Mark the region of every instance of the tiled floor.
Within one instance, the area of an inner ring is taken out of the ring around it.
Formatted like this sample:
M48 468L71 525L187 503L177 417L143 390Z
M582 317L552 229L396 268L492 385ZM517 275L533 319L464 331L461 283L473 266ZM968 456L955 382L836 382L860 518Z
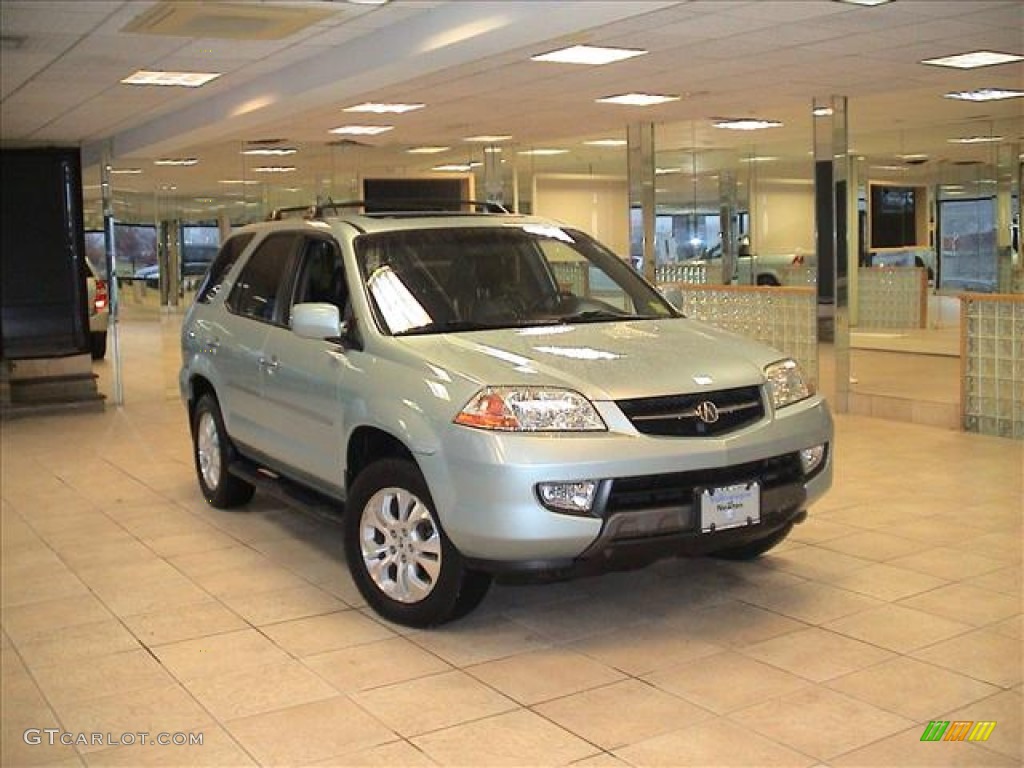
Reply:
M407 765L896 766L927 765L1018 766L1022 760L1021 542L1024 445L1010 441L854 416L837 417L837 485L787 543L757 563L669 560L646 570L548 586L497 587L472 617L438 630L416 632L384 624L365 608L347 575L336 525L298 515L259 495L247 509L223 513L205 506L194 484L184 412L175 395L176 321L168 318L124 325L126 407L106 412L8 422L2 429L2 765ZM60 744L60 735L99 734L103 742L140 732L202 734L203 746ZM996 721L987 742L921 742L929 720ZM100 365L109 392L109 362Z

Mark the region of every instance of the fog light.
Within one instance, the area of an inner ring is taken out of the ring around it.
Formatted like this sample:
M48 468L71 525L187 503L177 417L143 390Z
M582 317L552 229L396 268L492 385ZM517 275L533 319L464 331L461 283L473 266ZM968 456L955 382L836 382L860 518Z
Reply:
M826 444L823 444L800 450L800 458L803 471L806 476L813 473L820 465L825 455Z
M578 514L590 512L595 498L597 486L597 481L578 481L580 482L557 483L541 483L536 487L541 501L546 507L561 511Z

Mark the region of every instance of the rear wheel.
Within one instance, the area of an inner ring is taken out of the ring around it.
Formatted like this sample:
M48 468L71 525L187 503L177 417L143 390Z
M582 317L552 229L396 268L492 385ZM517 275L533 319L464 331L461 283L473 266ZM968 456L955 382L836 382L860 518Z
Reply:
M765 537L740 545L712 552L711 556L718 558L732 560L749 560L754 559L767 552L782 542L789 535L794 525L791 523Z
M226 432L217 399L210 393L200 396L193 413L192 424L193 449L198 481L204 496L211 505L218 508L230 508L245 504L253 497L254 486L227 472L234 455L234 449Z
M456 619L472 611L483 600L491 581L491 575L467 569L462 557L442 529L424 478L414 462L404 459L383 459L372 464L358 475L346 505L344 528L346 556L354 581L368 604L384 618L403 625L422 627L440 624Z

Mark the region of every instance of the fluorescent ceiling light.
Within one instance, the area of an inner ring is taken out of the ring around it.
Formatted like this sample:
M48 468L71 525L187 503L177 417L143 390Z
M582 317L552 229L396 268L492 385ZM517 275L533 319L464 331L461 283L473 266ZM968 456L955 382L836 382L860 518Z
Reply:
M446 164L433 167L432 170L440 172L467 172L471 170L471 164Z
M600 139L598 140L588 141L582 142L586 145L592 146L615 147L626 146L628 142L624 139Z
M943 57L923 60L919 63L928 65L941 66L962 69L971 69L1024 60L1024 56L984 50L981 50Z
M399 114L424 108L425 104L386 103L379 103L368 102L343 109L344 112L372 113L377 114Z
M180 166L184 167L197 165L198 161L198 158L163 158L154 161L154 165L163 166Z
M108 172L112 175L135 175L142 174L144 171L140 168L110 168Z
M538 148L536 149L524 150L517 153L521 155L538 156L551 156L565 154L570 150L565 149L543 148Z
M843 3L867 7L872 7L889 3L892 0L836 0Z
M447 146L422 146L408 149L406 153L415 154L435 154L445 152L451 148Z
M287 147L279 148L254 148L241 151L241 154L253 156L285 156L297 153L297 148Z
M257 180L243 179L223 179L218 181L218 183L228 185L255 185L261 183Z
M923 161L928 159L930 155L923 153L914 153L910 154L900 154L896 156L901 159L908 162L919 161Z
M676 167L667 167L665 168L655 168L655 176L674 174L682 173L682 168Z
M578 45L530 57L533 61L594 65L602 65L646 54L646 50L636 49L612 48Z
M182 72L157 71L140 70L120 81L122 84L139 85L199 87L219 77L221 73Z
M953 138L947 139L947 143L960 144L974 144L997 143L1003 139L1003 137L991 135L987 136L978 136Z
M713 118L713 127L734 130L741 130L748 131L780 127L783 125L780 121L752 118L742 118L738 119L730 118Z
M513 137L510 135L480 135L463 138L463 140L467 142L480 143L495 143L509 140Z
M629 93L595 99L597 103L602 103L632 106L650 106L662 104L669 102L677 101L681 98L676 95L666 95L635 93Z
M833 109L830 107L820 107L812 109L812 115L816 117L822 117L829 116L833 115Z
M1024 91L994 88L983 88L975 90L952 92L944 94L945 98L975 102L979 102L999 100L1024 97Z
M296 166L261 166L259 167L255 167L251 169L254 173L286 173L296 171Z
M739 162L747 163L751 163L768 162L778 160L778 157L774 156L752 156L748 157L743 157L739 159Z
M358 125L348 125L336 127L327 131L332 134L343 135L377 135L388 131L393 130L394 126L380 126Z
M907 172L908 170L907 166L889 165L878 165L876 166L871 166L871 170L877 170L893 172Z
M483 148L484 154L501 154L504 150L500 147L489 146Z

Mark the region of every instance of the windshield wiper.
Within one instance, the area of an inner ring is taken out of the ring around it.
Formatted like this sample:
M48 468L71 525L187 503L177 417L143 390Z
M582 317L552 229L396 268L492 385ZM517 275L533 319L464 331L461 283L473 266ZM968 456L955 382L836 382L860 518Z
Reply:
M638 320L657 319L656 317L647 315L635 315L606 310L588 310L578 313L560 318L558 322L567 324L608 321Z
M407 336L479 330L490 330L502 326L466 320L452 320L450 321L438 321L429 323L425 325L394 333L393 336Z

